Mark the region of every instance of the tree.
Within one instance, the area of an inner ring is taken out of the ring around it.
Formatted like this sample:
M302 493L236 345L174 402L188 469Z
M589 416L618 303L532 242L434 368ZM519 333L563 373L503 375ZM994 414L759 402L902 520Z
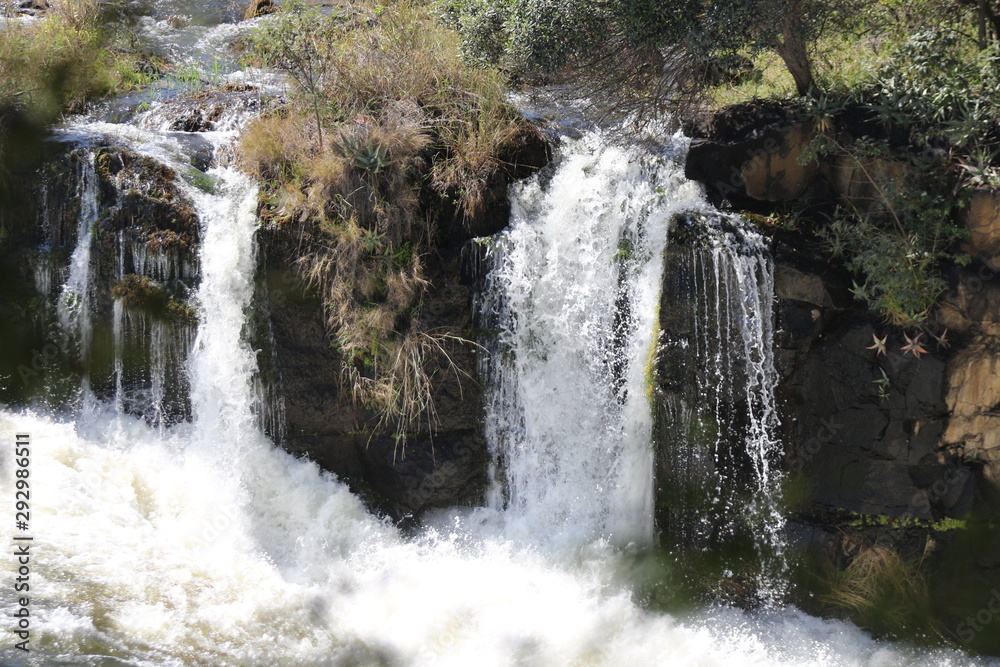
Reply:
M307 6L302 0L289 0L280 12L252 34L250 42L251 49L263 65L287 72L296 83L299 93L309 105L314 115L320 151L324 149L322 122L322 111L328 103L326 88L331 53L338 38L342 35L345 18L344 14Z
M465 52L473 60L500 65L515 76L554 72L569 67L587 77L606 72L606 91L621 83L624 74L626 86L639 94L653 93L675 97L703 82L705 65L743 50L756 51L771 49L781 57L802 96L810 92L814 84L809 52L810 45L829 28L844 29L858 20L858 9L870 3L863 0L677 0L669 3L644 0L443 0L438 3L443 17L461 32Z

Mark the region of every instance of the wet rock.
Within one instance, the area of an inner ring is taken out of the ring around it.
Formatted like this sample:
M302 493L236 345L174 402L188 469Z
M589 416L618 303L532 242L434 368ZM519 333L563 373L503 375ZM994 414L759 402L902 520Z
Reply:
M284 400L286 432L280 444L289 451L307 456L343 479L373 507L397 519L417 515L431 508L468 504L482 499L486 483L487 457L482 431L482 389L474 379L478 362L475 347L457 342L445 345L451 362L441 359L436 367L426 368L434 380L434 399L438 420L433 435L426 432L409 432L399 439L392 424L380 424L377 416L353 401L350 389L340 382L342 358L330 343L320 301L304 293L286 259L294 241L284 233L272 230L262 236L268 259L269 320L277 363L281 370L280 393ZM433 287L424 298L419 325L425 330L445 328L471 340L471 289L459 281L459 256L429 268Z
M774 277L776 297L780 299L798 301L824 308L832 307L832 299L819 275L805 273L787 265L776 265Z
M434 508L444 508L481 502L487 479L488 458L486 445L481 432L453 432L432 438L413 438L404 444L390 437L377 437L368 442L363 463L365 480L379 500L380 509L396 517L415 515Z
M258 114L265 105L257 89L251 86L227 86L220 89L201 92L193 96L175 98L157 104L144 121L144 125L162 130L194 133L222 129L218 123L226 117L232 117L234 113L241 111L248 115Z
M163 281L177 280L191 288L197 276L197 246L200 234L197 216L193 207L180 189L177 172L153 159L119 147L106 147L98 150L95 159L103 214L95 226L93 264L98 285L96 305L98 312L110 317L112 298L112 287L117 281L119 272L147 275L146 263L153 258L164 258L164 275L152 275L155 279Z

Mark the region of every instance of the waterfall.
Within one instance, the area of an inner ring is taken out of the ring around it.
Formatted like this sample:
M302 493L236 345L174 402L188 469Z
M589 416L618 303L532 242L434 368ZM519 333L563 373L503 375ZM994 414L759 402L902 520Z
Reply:
M373 514L344 482L273 445L261 430L281 437L280 366L251 340L270 338L268 327L254 321L257 187L219 157L240 123L224 117L207 137L215 150L210 192L190 184L191 148L152 113L127 123L74 119L65 133L87 137L77 181L82 204L69 265L35 270L34 280L94 371L84 374L92 390L83 406L0 406L0 440L31 434L31 655L0 643L0 665L121 664L144 666L345 665L596 665L960 665L968 660L954 651L920 651L874 641L853 626L778 607L749 612L716 604L666 611L646 604L640 592L642 558L655 557L664 463L707 472L712 489L724 488L725 438L712 433L703 465L684 437L690 456L666 455L658 445L666 423L679 435L714 419L720 433L741 434L750 496L764 496L780 481L771 466L775 424L770 353L770 266L749 232L731 224L715 243L687 246L675 233L688 228L678 213L711 213L697 186L682 178L683 137L645 139L595 132L562 143L553 170L514 188L512 225L499 236L479 242L487 271L477 297L476 318L485 336L486 431L495 461L487 508L448 508L404 530ZM157 251L119 229L99 243L102 199L97 196L93 151L109 142L176 171L178 190L198 215L198 259ZM207 25L230 9L230 3L165 0L140 26L167 50L203 61L235 27ZM196 312L184 324L169 323L107 294L109 275L118 282L133 274L153 282ZM698 374L703 401L661 393L667 370ZM15 498L9 457L0 463L0 498ZM20 565L10 556L0 558L0 575L10 586ZM0 617L10 620L20 602L0 595ZM680 309L672 297L684 289L696 298ZM725 499L707 513L731 511L737 501ZM189 28L169 19L186 12L194 17ZM697 542L705 525L695 520L690 536ZM723 332L727 346L713 346L713 332ZM698 351L694 358L675 358L680 349ZM764 502L747 520L772 511ZM46 244L67 245L56 233Z
M749 616L734 609L708 608L676 616L640 608L631 595L627 552L601 543L648 545L651 533L649 356L657 341L655 312L671 213L698 201L697 188L683 180L668 153L649 153L596 136L566 146L556 175L525 186L517 195L515 225L493 250L497 285L519 289L484 294L483 317L519 325L500 335L493 371L500 379L491 401L491 420L505 404L518 411L515 425L497 425L494 433L509 434L511 474L499 469L495 510L507 516L506 534L481 530L478 512L449 511L438 523L404 534L369 513L347 487L307 461L294 458L269 444L254 423L253 387L256 359L246 340L254 279L254 186L234 170L216 167L217 194L192 194L202 227L202 278L195 297L199 326L189 359L194 422L159 428L99 406L67 423L34 412L0 409L0 437L31 433L32 526L42 557L32 561L32 659L38 664L221 665L552 665L703 664L707 665L898 664L961 664L963 657L944 651L920 653L883 647L844 623L814 619L792 610ZM576 209L576 221L561 218L550 196L560 192L564 205L588 192L577 179L606 184ZM572 393L532 372L535 363L580 386ZM563 437L579 450L576 458L548 460ZM0 662L23 665L23 655L3 644ZM557 335L576 331L580 338L562 350ZM14 577L14 558L0 560L4 578ZM8 619L14 610L12 596L4 596L0 611ZM0 477L0 494L12 498L11 477ZM572 308L581 292L600 306ZM534 235L541 255L518 239ZM587 546L567 558L561 546ZM539 479L531 480L528 465L537 465ZM622 208L635 214L614 223ZM608 208L603 196L622 195ZM551 517L535 503L552 504ZM556 549L537 548L551 538ZM580 486L560 482L564 473Z
M739 221L713 213L696 188L682 177L676 158L677 142L668 146L621 144L598 132L563 145L553 172L516 189L510 229L482 243L486 274L477 302L481 330L493 331L483 369L487 384L487 431L495 462L489 504L503 515L511 534L579 544L599 537L623 545L649 546L658 527L666 542L684 548L726 547L739 537L760 550L756 567L743 562L740 577L752 576L760 598L779 599L785 566L781 554L782 518L778 507L779 475L774 468L779 450L772 341L773 270L763 240Z
M623 544L649 545L653 536L652 427L648 360L654 352L659 281L671 215L698 200L697 189L685 180L670 151L619 145L597 132L564 148L551 180L538 179L519 188L513 197L512 227L493 240L488 252L489 272L477 306L483 329L502 331L491 343L485 370L488 390L486 425L496 467L489 503L520 530L579 543L601 537Z
M88 150L78 162L77 195L80 205L76 245L71 255L67 280L62 289L58 303L59 322L69 341L75 342L78 356L85 364L90 352L91 332L91 297L90 264L93 226L99 216L97 179L93 153Z
M256 188L249 178L232 168L215 169L220 181L218 194L200 193L195 197L203 228L201 259L203 278L196 297L204 324L198 328L191 360L193 418L201 438L207 443L235 443L259 437L253 420L254 406L253 377L257 368L255 356L244 337L243 332L253 293L253 278L255 270Z

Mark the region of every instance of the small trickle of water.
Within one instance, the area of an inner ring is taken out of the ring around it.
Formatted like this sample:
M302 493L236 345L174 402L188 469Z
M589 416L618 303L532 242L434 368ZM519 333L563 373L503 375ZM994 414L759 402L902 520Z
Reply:
M658 465L661 500L657 515L670 543L681 549L725 551L744 547L757 552L756 564L741 554L728 570L728 577L753 582L751 594L762 600L780 600L786 573L781 534L784 522L780 509L781 475L775 464L780 454L775 389L778 380L773 359L773 266L763 240L739 220L708 211L687 216L677 229L665 272L659 374L657 439L661 442Z
M80 204L79 221L76 246L71 256L68 278L62 289L57 308L60 325L68 337L76 342L80 360L86 360L89 354L91 335L91 302L90 263L93 226L99 215L97 177L93 152L86 151L85 156L78 161L79 171L77 182L77 194Z

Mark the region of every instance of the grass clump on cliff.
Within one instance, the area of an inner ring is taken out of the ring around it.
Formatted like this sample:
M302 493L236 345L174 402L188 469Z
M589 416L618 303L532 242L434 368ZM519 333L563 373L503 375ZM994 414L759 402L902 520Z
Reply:
M504 156L515 142L534 131L504 100L504 82L496 71L468 68L460 59L456 35L441 26L423 2L399 2L388 6L364 1L327 10L289 1L277 15L265 20L248 43L248 54L256 63L287 71L296 84L290 105L255 122L242 137L241 162L263 182L261 219L299 235L297 262L300 276L321 294L332 342L344 359L341 381L358 403L372 410L401 436L419 430L434 431L436 421L430 380L436 372L457 372L447 353L451 345L464 343L453 332L423 325L421 306L429 284L425 261L438 242L437 218L445 207L467 221L483 213L489 184L508 168Z
M113 286L111 292L113 298L121 302L124 307L135 312L143 313L153 317L182 324L197 324L197 314L193 307L171 296L163 286L147 277L128 273L124 278Z
M7 17L0 29L0 202L17 201L18 193L12 191L11 174L27 171L37 162L48 126L57 121L61 114L81 111L89 101L147 83L156 72L156 65L138 51L128 18L118 11L121 7L114 3L101 3L96 0L67 0L56 3L36 19ZM4 241L6 221L0 221L0 248Z
M820 597L820 602L829 609L846 612L860 625L882 635L912 638L925 638L941 635L932 612L930 588L919 563L904 559L897 550L880 545L869 546L857 541L856 550L845 568L839 571L827 592Z

